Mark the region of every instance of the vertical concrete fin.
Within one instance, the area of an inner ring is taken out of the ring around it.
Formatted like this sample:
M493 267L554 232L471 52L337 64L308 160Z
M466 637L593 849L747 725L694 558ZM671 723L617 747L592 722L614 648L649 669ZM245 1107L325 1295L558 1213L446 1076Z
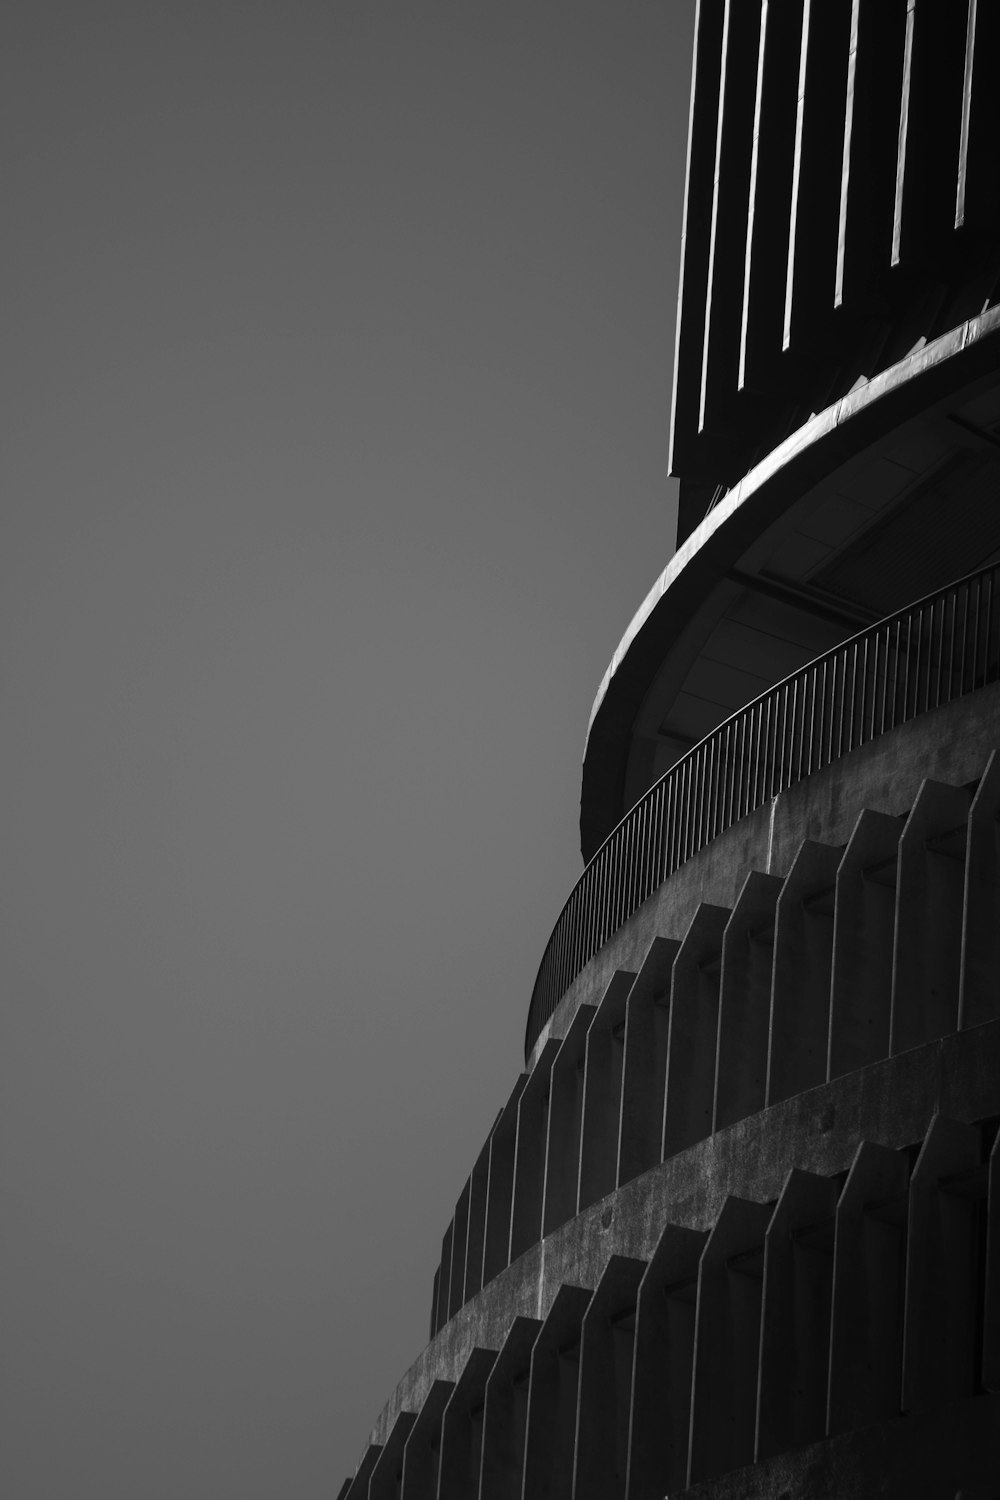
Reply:
M612 1254L599 1281L582 1321L572 1500L624 1500L638 1289L648 1262Z
M416 1412L403 1411L398 1414L371 1472L368 1488L368 1500L398 1500L401 1487L404 1448L416 1419Z
M773 1104L825 1081L827 1073L836 877L843 849L806 840L795 855L777 903L768 1065L767 1105Z
M582 1321L593 1294L590 1290L564 1283L560 1286L532 1347L528 1392L521 1500L571 1500Z
M986 1390L996 1394L1000 1393L1000 1134L998 1134L990 1154L988 1169L987 1223L986 1227L983 1326L982 1383Z
M772 1214L772 1205L728 1197L710 1234L699 1263L687 1484L705 1480L753 1462L755 1437L765 1234Z
M868 1141L861 1141L838 1202L835 1227L827 1430L832 1435L885 1420L898 1414L902 1347L904 1281L903 1277L909 1167L906 1154Z
M583 1104L583 1081L587 1033L596 1013L596 1006L581 1005L573 1018L552 1065L543 1196L543 1234L547 1234L574 1216L576 1211Z
M765 1248L755 1460L760 1461L785 1450L822 1439L826 1429L835 1214L839 1189L837 1180L794 1169L789 1174L767 1230Z
M453 1316L463 1306L466 1299L465 1288L465 1275L467 1259L468 1239L469 1207L471 1188L471 1175L462 1190L457 1203L453 1227L452 1259L451 1268L451 1285L449 1301L449 1317Z
M529 1076L523 1072L518 1078L494 1128L490 1142L482 1281L483 1287L505 1268L509 1262L510 1232L516 1140L517 1108L520 1096Z
M532 1347L542 1325L536 1318L516 1317L513 1322L485 1384L478 1500L513 1500L520 1496L523 1472L529 1379ZM473 1490L466 1489L461 1500L467 1500Z
M376 1463L382 1451L382 1444L370 1444L366 1449L355 1474L349 1483L346 1489L341 1492L343 1500L367 1500L369 1480Z
M698 1267L709 1234L667 1223L640 1284L637 1296L625 1500L656 1500L685 1486L687 1477L691 1391L692 1387Z
M890 1051L896 1054L957 1029L966 843L970 799L966 789L928 780L923 783L900 837L890 1027Z
M828 1054L828 1078L833 1079L888 1055L898 852L903 823L900 819L868 808L860 813L841 860L836 877Z
M802 29L783 329L783 347L797 357L830 359L831 328L837 261L838 225L849 47L850 7L825 4L820 0L805 0Z
M787 260L774 249L789 242L803 17L808 8L807 0L789 0L783 4L763 2L761 9L751 160L739 356L738 388L765 389L774 382L782 349L783 309Z
M712 1128L718 1024L718 1009L722 946L725 927L731 913L729 909L703 903L697 908L678 951L672 968L662 1153L664 1159L708 1136Z
M621 1106L618 1141L617 1185L621 1186L661 1160L663 1104L665 1090L671 968L680 946L678 940L655 937L645 957L629 995L626 1008Z
M769 1018L771 997L775 908L783 883L779 876L750 871L728 920L723 938L713 1110L713 1130L721 1129L762 1109L765 1102Z
M484 1409L486 1383L497 1359L497 1351L476 1347L471 1350L445 1406L441 1421L435 1500L467 1500L478 1493L481 1459Z
M434 1379L431 1384L406 1441L403 1454L400 1494L400 1500L436 1500L443 1412L456 1384L449 1379Z
M470 1180L470 1201L465 1276L465 1294L467 1300L480 1291L483 1284L483 1266L488 1200L490 1148L493 1134L500 1117L499 1113L476 1160Z
M510 1233L509 1260L513 1260L541 1238L545 1156L552 1065L561 1045L557 1039L549 1038L544 1045L519 1099L517 1113L514 1178Z
M586 1039L577 1205L577 1213L613 1191L616 1185L618 1140L624 1060L624 1035L627 1001L636 976L632 971L618 970L613 976L599 1005Z
M1000 1016L1000 992L996 978L1000 971L1000 922L996 919L1000 899L1000 752L993 750L969 809L961 949L959 1024L963 1029Z
M966 27L956 25L953 7L938 0L910 1L907 17L907 44L898 143L893 236L893 264L902 262L908 270L922 269L939 275L944 271L948 244L953 233L960 165L966 52Z
M698 431L717 429L731 411L737 389L741 319L742 265L745 257L761 5L725 0L710 238L709 244Z
M452 1259L454 1240L454 1219L449 1225L443 1237L439 1278L437 1288L437 1309L435 1333L439 1331L449 1319Z
M979 1245L979 1200L985 1195L986 1169L980 1165L981 1129L938 1115L933 1120L912 1173L909 1194L903 1346L902 1408L906 1412L923 1412L973 1394L976 1382L976 1277L969 1272L981 1256Z

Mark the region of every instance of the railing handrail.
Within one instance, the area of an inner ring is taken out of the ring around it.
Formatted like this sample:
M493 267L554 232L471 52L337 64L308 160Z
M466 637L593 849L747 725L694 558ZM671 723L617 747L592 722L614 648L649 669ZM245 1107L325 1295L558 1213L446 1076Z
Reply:
M526 1057L569 986L603 944L679 866L718 835L790 785L911 718L963 695L1000 675L989 648L996 631L993 584L1000 562L991 563L931 592L842 641L769 688L721 722L649 787L609 833L588 863L563 906L544 951L533 988L527 1023ZM921 632L929 610L931 630L940 605L941 615L936 641L929 640L921 661L921 637L912 638L915 620ZM960 657L955 656L959 601L964 595ZM839 714L835 749L831 723L825 723L827 712ZM849 708L847 702L847 664L853 654ZM946 689L942 696L945 646L949 652ZM946 633L947 604L951 603L951 636ZM820 715L820 744L815 742L817 708ZM858 652L864 653L862 676L858 678ZM970 619L970 601L975 592L976 616ZM904 626L908 629L905 648L899 637ZM617 869L604 871L618 854ZM892 687L889 691L889 656L892 660ZM890 653L889 642L893 630L897 639ZM860 690L860 714L854 712Z

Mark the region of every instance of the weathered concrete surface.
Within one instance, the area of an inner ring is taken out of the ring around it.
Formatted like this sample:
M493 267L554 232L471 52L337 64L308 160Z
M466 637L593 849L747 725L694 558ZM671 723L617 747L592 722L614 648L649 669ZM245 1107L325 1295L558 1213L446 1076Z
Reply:
M1000 1398L983 1394L915 1423L902 1418L860 1429L733 1472L683 1490L672 1490L667 1500L800 1500L940 1500L994 1500L1000 1468ZM956 1485L955 1456L961 1454L961 1471Z
M727 1197L736 1195L764 1203L778 1200L791 1167L825 1176L849 1171L861 1140L899 1149L923 1139L936 1112L968 1122L1000 1115L1000 1021L992 1021L884 1060L807 1091L722 1130L642 1174L530 1248L451 1318L403 1377L374 1426L369 1442L383 1444L400 1410L417 1411L435 1378L456 1380L473 1347L500 1348L516 1315L545 1318L561 1283L596 1288L612 1254L649 1260L669 1222L694 1230L711 1230Z
M925 778L960 786L977 780L984 772L992 750L1000 744L1000 684L992 684L964 698L931 711L874 740L781 793L770 804L741 820L681 866L631 917L577 976L539 1037L527 1061L530 1068L548 1036L564 1036L580 1003L594 1003L605 991L617 969L638 970L655 937L682 938L700 903L734 907L749 870L786 876L804 839L846 846L863 808L898 816L909 813Z

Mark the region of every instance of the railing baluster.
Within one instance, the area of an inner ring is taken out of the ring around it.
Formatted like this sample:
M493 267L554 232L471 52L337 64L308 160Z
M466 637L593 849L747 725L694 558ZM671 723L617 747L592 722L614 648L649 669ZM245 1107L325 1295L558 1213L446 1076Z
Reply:
M615 828L591 860L566 903L546 947L535 983L529 1014L529 1046L536 1038L579 972L650 895L699 849L789 786L903 722L1000 677L1000 625L994 605L994 581L1000 566L992 565L866 630L802 669L729 718L659 778Z

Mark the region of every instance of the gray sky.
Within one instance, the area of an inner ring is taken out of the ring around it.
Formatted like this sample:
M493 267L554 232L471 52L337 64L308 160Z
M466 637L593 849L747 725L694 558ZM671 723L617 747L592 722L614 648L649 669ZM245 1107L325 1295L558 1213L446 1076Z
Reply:
M578 873L579 761L591 699L619 635L672 550L674 490L664 475L693 4L688 0L455 0L239 0L12 0L2 22L4 317L0 672L3 700L3 1188L0 1491L14 1500L305 1500L335 1494L389 1391L425 1342L439 1241L475 1155L519 1068L528 995L547 935Z

